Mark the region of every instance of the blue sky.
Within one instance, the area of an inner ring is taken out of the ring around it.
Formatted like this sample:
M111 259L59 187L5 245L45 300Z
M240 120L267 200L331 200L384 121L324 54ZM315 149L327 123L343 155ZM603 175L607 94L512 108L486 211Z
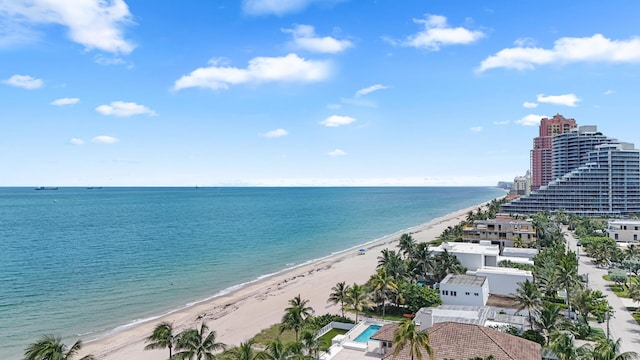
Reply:
M45 0L0 0L0 179L0 186L78 186L351 185L491 185L524 173L529 168L529 154L540 117L561 113L583 125L597 125L604 134L630 142L638 142L640 123L636 118L640 96L640 28L637 22L640 2L632 1L485 1L245 0L241 1Z

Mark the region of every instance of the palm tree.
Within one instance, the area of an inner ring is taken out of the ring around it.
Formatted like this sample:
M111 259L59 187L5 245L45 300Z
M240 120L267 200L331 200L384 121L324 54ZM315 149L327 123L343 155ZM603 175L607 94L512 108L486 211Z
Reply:
M532 330L533 328L533 319L532 315L534 311L540 307L542 303L540 291L536 284L528 280L524 282L519 284L519 285L514 296L516 300L516 304L519 306L518 311L525 309L527 309L529 316L529 322Z
M295 338L298 342L300 331L305 324L307 319L311 316L313 309L307 305L309 301L301 299L300 293L298 295L289 301L289 307L286 308L281 323L281 331L291 329L295 331Z
M358 322L358 315L363 309L369 305L367 298L367 294L364 287L355 283L351 287L348 292L348 296L346 302L346 304L352 308L356 313L356 317L355 321Z
M608 303L605 295L600 290L586 289L579 292L572 300L575 311L579 314L582 321L585 325L589 326L588 319L589 313L598 316L602 309L608 307Z
M267 348L264 357L268 360L287 360L289 357L289 352L287 346L285 346L279 338L278 338L268 343Z
M398 246L400 250L405 257L405 259L411 257L414 251L416 246L416 242L415 240L411 235L407 234L402 234L399 240Z
M412 260L414 261L414 270L417 276L418 281L419 279L426 280L428 274L432 274L434 269L434 265L435 259L432 253L428 243L423 242L417 244L414 252L412 256Z
M383 319L385 315L386 301L389 296L390 292L398 290L398 286L392 277L388 275L385 268L381 268L371 277L368 283L372 292L378 296L381 300L382 309L382 313Z
M308 331L304 331L301 336L301 343L307 354L311 356L315 359L319 353L321 345L323 345L319 339L315 337L315 333Z
M583 359L582 356L586 355L585 352L586 348L576 348L574 342L574 338L573 334L565 332L556 331L550 334L550 345L549 347L557 357L558 360L574 360Z
M561 313L562 307L558 304L547 302L542 307L537 313L534 321L540 330L545 336L548 345L550 333L557 331L563 330L565 324L565 320Z
M40 340L30 345L25 349L24 360L71 360L80 350L82 346L82 342L78 340L69 348L61 342L61 338L53 335L43 335ZM94 360L93 355L86 355L79 360Z
M557 275L560 282L566 293L567 302L568 306L568 313L570 317L572 308L570 295L575 287L580 285L580 282L578 278L578 261L575 253L569 252L560 259L557 269Z
M446 248L444 251L439 253L435 257L435 265L437 276L437 282L441 281L445 278L447 274L460 274L465 272L465 269L460 263L456 256L448 252Z
M347 298L350 287L345 281L335 284L337 285L331 288L332 292L327 302L331 303L336 304L340 303L340 306L342 317L344 317L344 308L345 302Z
M408 350L412 360L416 357L420 360L422 360L423 350L428 354L430 359L434 359L433 349L430 345L429 337L427 332L421 331L416 326L414 322L408 319L404 319L395 331L393 337L393 343L395 347L393 354L394 358L398 356L408 343L409 347Z
M628 296L636 302L640 302L640 279L639 277L635 277L631 282L628 289Z
M174 355L175 359L187 360L191 360L195 358L197 360L212 360L216 357L213 353L227 349L226 344L216 341L216 331L209 331L209 329L203 321L200 329L195 328L187 329L178 334L176 344L177 350L181 350Z
M146 340L149 344L145 346L145 350L169 348L169 358L173 357L172 356L172 349L176 340L176 339L173 333L173 327L171 323L167 322L162 322L155 327L152 333Z
M241 342L239 346L236 346L226 351L223 355L223 359L236 360L258 360L267 359L268 357L267 353L262 351L255 351L253 348L254 342L252 338L246 342Z
M620 353L621 339L616 340L616 341L604 339L599 339L594 348L590 351L591 358L595 360L629 360L638 359L638 354L635 352L628 352Z

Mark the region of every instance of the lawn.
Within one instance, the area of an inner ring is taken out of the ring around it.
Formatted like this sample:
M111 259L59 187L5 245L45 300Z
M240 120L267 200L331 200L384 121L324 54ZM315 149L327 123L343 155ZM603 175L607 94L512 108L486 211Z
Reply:
M619 285L611 284L609 286L612 291L619 297L625 298L629 298L627 287L623 285Z
M628 310L631 312L632 316L636 321L639 325L640 323L640 312L638 312L638 307L627 307L627 311Z
M331 345L331 340L336 336L341 334L345 334L348 330L345 330L333 328L333 329L326 333L326 334L319 338L320 348L321 351L326 351Z

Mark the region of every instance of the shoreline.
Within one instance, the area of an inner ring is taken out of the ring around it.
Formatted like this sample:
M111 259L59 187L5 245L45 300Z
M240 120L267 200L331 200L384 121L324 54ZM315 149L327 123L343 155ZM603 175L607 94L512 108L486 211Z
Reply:
M80 356L91 353L98 359L110 360L123 359L137 359L148 360L166 357L165 350L144 351L145 339L152 331L155 326L162 321L173 322L175 332L199 325L204 319L211 330L217 330L218 340L230 345L236 345L251 338L261 330L280 321L288 300L299 294L311 304L317 314L340 313L339 306L325 303L331 289L337 282L345 281L349 284L365 282L373 273L377 264L377 256L384 247L394 248L401 234L409 233L419 242L434 240L446 227L456 225L465 218L468 212L486 206L491 200L438 217L424 223L315 259L310 260L270 274L262 275L253 280L226 288L207 298L188 303L184 306L159 315L137 320L117 327L95 338L85 342ZM358 248L366 248L365 255L357 255Z

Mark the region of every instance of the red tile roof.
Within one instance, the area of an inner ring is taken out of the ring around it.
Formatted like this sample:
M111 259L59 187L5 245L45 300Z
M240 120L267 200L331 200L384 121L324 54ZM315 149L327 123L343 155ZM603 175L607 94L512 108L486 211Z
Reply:
M436 324L427 330L430 340L430 344L434 351L434 359L468 360L468 358L493 356L495 360L541 360L541 346L537 343L489 328L472 324L466 324L450 322L444 322ZM384 325L371 339L391 341L397 324ZM394 359L393 348L382 359L397 360L412 360L407 349L403 349ZM429 359L428 353L423 352L423 360Z

